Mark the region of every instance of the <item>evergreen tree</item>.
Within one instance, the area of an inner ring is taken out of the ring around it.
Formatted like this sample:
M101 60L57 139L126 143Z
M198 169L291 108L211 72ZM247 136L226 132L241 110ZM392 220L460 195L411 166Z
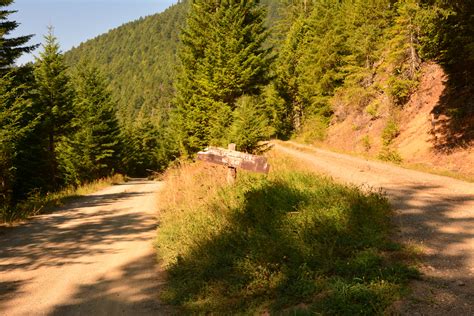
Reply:
M3 205L10 205L12 202L15 181L17 180L17 169L20 167L16 164L16 160L21 150L20 145L22 140L29 134L33 133L37 121L29 115L32 107L32 103L29 97L26 85L17 85L12 74L7 74L0 77L0 207Z
M233 114L233 121L230 128L229 143L235 143L238 150L245 152L256 154L260 154L266 151L269 147L261 141L269 140L269 138L274 132L270 126L266 116L259 108L258 100L254 97L244 96L238 100L236 109Z
M221 132L230 126L231 121L230 116L236 106L236 100L243 95L257 95L270 80L268 71L272 61L271 48L263 48L268 33L264 26L265 11L257 0L247 0L243 1L231 0L216 1L194 0L191 4L191 11L181 37L182 43L180 54L182 72L177 83L177 109L175 117L181 145L182 152L189 154L201 149L211 143L219 144L224 138Z
M41 126L45 138L48 155L48 179L52 189L56 189L61 183L60 174L58 169L57 152L56 147L59 137L65 135L70 131L73 114L72 99L73 101L73 92L70 86L69 79L57 41L52 32L51 26L45 38L45 42L43 45L43 49L36 61L34 72L37 89L37 102L42 119Z
M0 0L0 75L4 75L6 71L12 67L16 59L18 59L22 54L30 52L35 49L37 45L24 46L30 40L33 35L29 35L11 38L6 37L19 25L16 21L7 21L7 16L17 11L5 10L1 9L12 4L14 0Z
M8 15L15 12L2 8L12 4L12 0L0 0L0 209L11 210L10 206L15 202L16 186L21 180L21 171L25 166L18 162L25 151L24 141L30 136L35 134L35 127L38 122L32 101L30 79L31 71L30 67L14 68L15 60L25 53L31 52L36 46L24 46L33 35L11 38L7 37L19 24L15 22L7 20Z
M158 125L147 117L140 116L133 123L122 128L121 133L121 137L123 145L122 156L122 162L124 170L131 176L146 176L151 171L159 172L165 169L174 156L175 151L173 147L175 135L167 135L167 127L163 125Z
M344 57L347 53L346 42L347 38L343 31L342 23L341 6L339 2L325 1L294 2L290 4L293 8L287 17L292 22L279 57L277 69L278 78L277 89L293 111L293 126L296 131L300 130L306 116L311 115L329 116L331 112L328 101L335 91L343 82L345 74L343 70L344 62Z
M389 80L389 93L392 98L394 104L401 105L407 101L416 83L416 77L421 61L418 55L418 49L419 45L418 36L420 33L419 27L416 22L419 13L421 9L417 0L402 0L397 3L396 8L397 8L393 26L387 30L390 38L388 44L390 49L389 60L393 67L392 75Z
M96 68L82 63L78 68L74 80L75 93L74 104L75 117L72 121L72 127L76 131L69 137L65 137L59 145L58 151L60 159L60 165L67 183L78 184L85 180L92 180L109 175L118 168L119 152L119 129L113 102L105 80Z

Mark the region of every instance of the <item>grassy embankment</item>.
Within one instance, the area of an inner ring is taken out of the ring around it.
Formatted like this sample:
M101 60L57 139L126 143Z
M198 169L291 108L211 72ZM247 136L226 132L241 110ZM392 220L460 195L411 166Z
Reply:
M125 176L118 174L110 177L100 179L75 187L69 187L56 192L45 194L31 194L28 199L15 206L15 208L0 208L0 222L9 223L26 219L29 217L43 213L56 207L60 207L69 200L95 192L110 185L122 183L126 181Z
M363 192L355 187L344 186L310 172L291 158L269 153L272 170L268 177L240 172L236 186L226 186L224 168L200 164L186 165L170 170L166 176L167 185L164 192L160 193L162 210L156 242L159 255L168 273L168 282L161 296L165 302L176 305L186 313L243 314L279 311L291 314L381 314L406 291L406 285L409 279L417 276L417 271L406 264L407 254L403 248L390 240L391 228L389 218L391 210L386 198L377 192Z

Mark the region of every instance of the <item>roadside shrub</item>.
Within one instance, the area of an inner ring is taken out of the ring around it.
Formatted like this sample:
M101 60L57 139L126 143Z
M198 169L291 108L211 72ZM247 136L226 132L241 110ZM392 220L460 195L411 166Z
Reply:
M365 152L369 152L372 146L371 142L370 137L369 135L366 135L361 138L361 141L364 148Z
M394 149L384 146L378 155L378 159L379 159L383 161L391 162L393 163L400 164L404 161L403 160L399 153Z
M397 122L392 118L391 120L390 118L382 132L382 138L383 146L389 146L393 141L400 133L400 131Z
M401 78L394 75L389 78L388 85L388 92L392 100L394 105L401 105L405 104L408 100L411 94L416 83L416 81L408 79Z
M322 117L319 115L312 115L304 121L303 127L296 136L296 139L304 143L310 144L319 141L323 141L326 137L327 129L328 125L327 118Z

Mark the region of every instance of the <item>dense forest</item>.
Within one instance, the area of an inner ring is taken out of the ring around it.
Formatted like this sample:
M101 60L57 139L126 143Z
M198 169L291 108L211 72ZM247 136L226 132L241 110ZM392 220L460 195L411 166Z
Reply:
M377 117L380 109L401 110L417 86L421 63L431 60L442 65L448 75L447 92L438 111L453 117L451 128L457 132L450 146L472 142L473 93L472 84L474 64L474 9L471 1L419 0L356 0L208 1L204 0L180 1L162 13L131 22L78 46L63 55L51 29L44 39L40 54L34 63L20 67L15 65L17 58L35 48L26 44L31 36L13 38L8 34L19 25L9 19L11 0L0 0L0 180L0 208L4 215L15 211L15 205L34 194L45 194L119 172L135 176L145 176L149 170L161 171L172 161L180 157L192 157L195 152L209 145L224 145L233 141L241 151L261 152L260 141L274 137L286 139L301 133L309 133L315 138L324 138L326 128L332 120L342 119L346 111L363 111ZM384 131L384 147L380 157L397 159L391 143L397 132L395 116Z

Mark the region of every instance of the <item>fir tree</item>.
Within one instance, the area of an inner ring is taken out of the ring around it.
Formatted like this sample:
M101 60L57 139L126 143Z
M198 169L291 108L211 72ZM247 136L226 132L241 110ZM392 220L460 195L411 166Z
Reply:
M75 91L74 106L75 116L72 122L72 126L75 130L74 134L66 138L59 146L60 166L66 178L66 182L77 184L82 181L95 179L109 175L118 168L119 146L118 141L119 129L113 102L105 80L96 68L82 63L78 68L74 80Z
M48 152L49 178L49 182L52 188L57 188L60 183L60 176L58 168L56 145L60 136L66 135L70 131L71 123L73 116L73 110L72 106L73 92L70 86L69 79L57 41L52 32L51 26L45 38L45 42L43 45L43 49L36 61L34 72L37 89L36 98L42 118L42 131L46 140L46 147Z
M30 117L29 113L32 107L32 103L29 97L26 85L17 85L12 74L7 74L0 77L0 207L3 205L10 205L12 201L15 181L17 180L17 170L19 167L15 162L21 150L20 145L22 140L28 135L34 132L34 128L38 120Z
M6 71L12 67L16 59L18 59L22 54L32 52L38 45L31 45L29 46L25 45L31 38L34 35L29 35L10 38L6 37L19 25L16 21L7 21L7 16L17 11L5 10L1 9L12 4L14 0L0 0L0 75L4 75Z
M195 0L191 2L191 11L181 37L182 43L180 54L182 72L177 84L177 99L176 125L180 133L181 148L184 153L191 153L204 147L211 143L218 143L223 139L222 130L227 128L232 121L222 117L231 114L236 106L236 100L244 94L251 95L259 94L261 90L269 81L268 71L272 61L271 49L263 47L268 34L264 26L265 12L257 0L238 1L234 0L217 1ZM222 119L216 121L215 116Z
M267 144L261 142L269 139L269 138L274 132L270 126L266 116L259 108L258 100L254 97L244 96L238 100L236 109L233 114L233 120L230 128L229 143L235 143L238 150L255 154L260 154L266 151L268 148Z

